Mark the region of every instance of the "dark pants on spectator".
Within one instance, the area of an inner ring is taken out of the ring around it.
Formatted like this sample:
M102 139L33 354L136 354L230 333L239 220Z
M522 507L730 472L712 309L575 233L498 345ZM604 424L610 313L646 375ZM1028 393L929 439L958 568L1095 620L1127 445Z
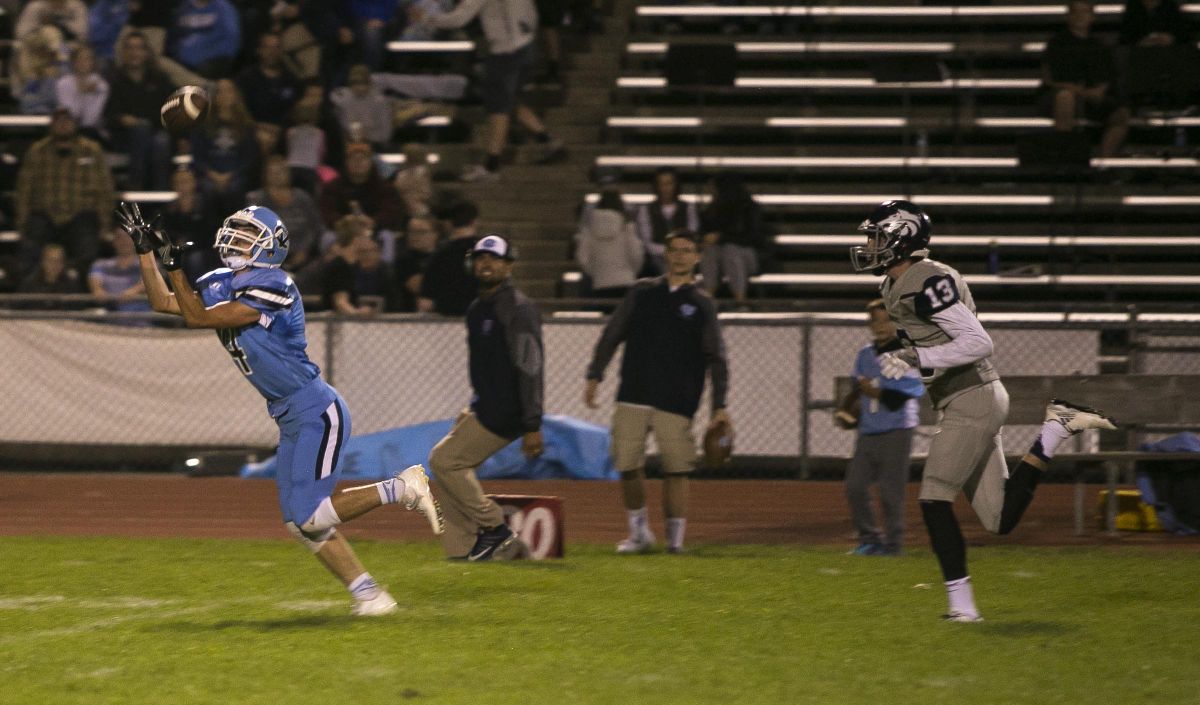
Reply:
M113 147L129 156L129 164L127 170L128 188L132 190L168 190L171 167L171 148L170 139L166 132L148 123L140 123L132 128L115 130L113 134Z
M46 244L57 243L64 247L68 261L81 273L86 273L92 263L97 257L99 249L99 219L95 212L85 211L58 225L42 210L30 213L22 229L22 263L24 271L28 272L37 266L43 248Z
M880 544L898 549L903 542L905 489L908 477L913 429L899 429L882 433L858 436L855 453L846 470L845 488L855 530L861 544ZM885 524L882 533L876 523L869 490L870 484L878 484Z

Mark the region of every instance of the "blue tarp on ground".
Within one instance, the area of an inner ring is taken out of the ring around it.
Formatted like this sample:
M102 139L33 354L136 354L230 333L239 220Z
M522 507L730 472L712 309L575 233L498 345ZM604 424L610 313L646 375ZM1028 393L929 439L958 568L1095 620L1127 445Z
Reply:
M565 416L546 415L542 427L545 449L543 456L531 461L524 458L517 440L484 462L476 474L482 479L566 479L615 480L619 476L609 456L609 433L607 428ZM388 478L395 472L413 464L427 464L430 452L436 443L450 431L452 420L447 419L350 438L341 454L342 475L344 479L378 480ZM245 465L240 473L243 478L275 478L275 457L264 461Z

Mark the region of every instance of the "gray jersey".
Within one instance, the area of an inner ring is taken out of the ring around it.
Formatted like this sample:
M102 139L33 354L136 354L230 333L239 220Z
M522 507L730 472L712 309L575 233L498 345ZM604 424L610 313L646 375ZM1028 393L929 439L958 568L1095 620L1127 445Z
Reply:
M975 306L967 284L955 269L937 261L926 259L914 262L898 279L885 278L881 291L889 316L897 327L900 339L906 346L922 348L936 346L951 342L952 338L932 320L933 316L960 301L974 314ZM939 370L921 369L934 408L942 408L954 395L999 379L991 358L987 357L969 364Z

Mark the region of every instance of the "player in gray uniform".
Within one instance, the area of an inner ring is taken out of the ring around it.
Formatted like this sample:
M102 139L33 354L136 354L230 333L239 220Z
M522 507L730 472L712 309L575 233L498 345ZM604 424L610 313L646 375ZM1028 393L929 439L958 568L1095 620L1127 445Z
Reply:
M911 202L896 200L881 203L858 228L867 235L866 245L850 248L855 271L887 276L881 286L882 298L905 348L880 356L882 375L896 380L913 367L919 369L940 420L930 445L919 497L923 518L943 574L949 601L948 621L980 622L966 566L966 547L952 507L959 490L963 491L986 529L1003 535L1012 531L1028 506L1041 475L1061 441L1088 428L1116 429L1112 420L1097 410L1059 400L1050 400L1039 438L1009 475L999 434L1009 411L1009 398L992 361L993 342L976 317L973 299L965 281L954 268L928 258L931 226L928 216Z

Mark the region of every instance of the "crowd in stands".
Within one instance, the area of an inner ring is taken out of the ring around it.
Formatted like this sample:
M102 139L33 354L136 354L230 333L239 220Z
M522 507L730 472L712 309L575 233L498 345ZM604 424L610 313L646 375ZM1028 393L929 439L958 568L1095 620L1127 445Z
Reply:
M466 75L392 73L386 43L395 39L455 38L448 32L480 14L489 49L480 86L492 130L487 161L472 167L495 175L499 158L490 145L505 143L507 131L496 128L498 109L513 111L550 158L562 156L562 144L550 138L532 111L518 102L519 83L495 81L519 77L494 57L508 47L530 47L540 18L552 15L557 27L569 0L511 0L533 19L518 26L499 22L494 7L467 0L393 0L0 0L10 19L9 113L50 116L46 136L14 149L21 161L9 184L13 201L0 211L0 229L19 232L19 253L1 264L0 292L88 293L122 311L138 292L120 285L130 262L123 237L113 236L111 214L120 191L174 191L178 196L160 208L164 226L177 237L196 243L185 264L192 278L221 264L210 246L223 217L247 204L260 204L277 211L291 229L292 247L286 266L314 305L351 315L420 310L460 315L474 293L474 282L463 281L460 252L475 232L479 211L455 192L435 190L424 148L393 142L399 128L425 116L445 114L470 91ZM161 126L159 111L167 96L182 85L203 85L212 99L207 117L188 137L171 136ZM534 53L522 54L520 79L528 78ZM405 153L405 163L379 158L384 151ZM557 62L552 59L546 69L557 77Z

